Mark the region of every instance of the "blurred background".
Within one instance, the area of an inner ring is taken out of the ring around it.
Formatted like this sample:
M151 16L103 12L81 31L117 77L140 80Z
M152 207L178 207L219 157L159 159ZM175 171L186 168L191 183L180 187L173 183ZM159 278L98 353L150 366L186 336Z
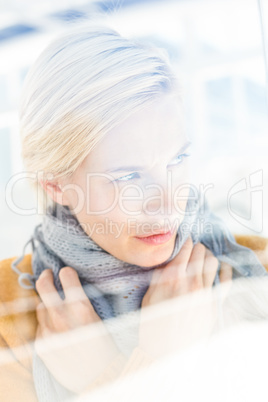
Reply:
M87 24L91 21L104 21L123 35L145 39L167 50L184 88L186 123L188 134L193 143L192 156L194 180L208 189L206 195L212 210L223 219L233 233L243 233L268 236L268 115L266 66L268 29L268 0L262 0L109 0L103 1L75 0L49 0L38 2L31 0L0 0L0 225L0 259L12 257L22 254L24 245L31 235L34 227L43 217L30 211L37 206L35 196L26 180L19 176L24 170L20 154L20 139L18 127L18 108L22 84L29 68L46 45L58 34L77 24ZM17 213L23 207L26 214ZM25 252L31 252L30 246Z

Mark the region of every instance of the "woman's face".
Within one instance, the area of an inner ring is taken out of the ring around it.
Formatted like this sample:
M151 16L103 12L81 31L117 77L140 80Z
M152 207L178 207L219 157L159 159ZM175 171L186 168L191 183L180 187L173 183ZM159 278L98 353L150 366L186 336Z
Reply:
M189 142L184 132L181 105L170 93L152 104L137 112L109 132L96 146L79 167L63 188L63 204L68 205L76 216L84 230L99 246L117 258L126 262L140 266L149 267L165 262L171 255L174 247L176 234L179 225L183 218L189 192L189 167L188 148ZM147 237L160 232L170 232L167 236ZM138 238L146 236L147 239Z

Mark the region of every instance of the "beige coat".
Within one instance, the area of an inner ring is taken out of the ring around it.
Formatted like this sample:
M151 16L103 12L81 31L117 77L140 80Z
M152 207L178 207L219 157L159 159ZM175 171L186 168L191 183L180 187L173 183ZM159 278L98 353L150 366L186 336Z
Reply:
M0 261L0 378L0 386L1 400L6 402L11 401L26 401L28 402L37 401L32 375L32 344L34 340L37 327L37 322L35 308L40 299L34 290L23 289L18 282L18 276L11 268L11 262L15 259L14 257ZM89 386L88 390L93 389L103 384L116 378L120 378L125 375L151 363L150 359L141 349L135 348L128 362L124 356L120 354L95 382ZM268 271L268 239L257 236L251 236L235 235L236 241L240 244L250 248L255 252L262 263ZM31 260L31 255L27 254L18 266L21 271L32 273Z

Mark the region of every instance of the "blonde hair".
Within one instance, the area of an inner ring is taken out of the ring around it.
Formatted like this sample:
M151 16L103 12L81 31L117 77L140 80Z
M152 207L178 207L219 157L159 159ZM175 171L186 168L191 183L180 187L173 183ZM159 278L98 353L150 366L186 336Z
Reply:
M39 172L44 180L50 174L55 179L71 176L94 147L108 131L117 125L131 114L151 102L158 96L171 90L178 89L177 82L165 53L154 47L121 37L117 32L105 27L93 27L66 34L57 39L44 50L28 73L22 93L20 115L20 128L24 166L28 172ZM44 209L55 202L47 199L42 188ZM41 186L37 179L34 183L35 188Z

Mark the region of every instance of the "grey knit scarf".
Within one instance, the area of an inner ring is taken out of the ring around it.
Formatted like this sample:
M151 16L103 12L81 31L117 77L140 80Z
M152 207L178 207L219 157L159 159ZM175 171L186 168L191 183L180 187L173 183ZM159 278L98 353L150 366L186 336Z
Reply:
M62 289L59 278L59 270L65 266L71 266L77 271L83 288L97 313L106 325L120 351L128 357L137 343L137 329L130 326L124 328L109 318L136 313L140 311L142 299L149 286L153 271L156 266L146 268L124 262L111 255L95 243L83 230L77 219L66 206L57 205L54 209L50 208L44 216L42 224L36 226L32 237L25 245L23 255L12 263L12 269L18 273L20 286L34 288L35 282L43 270L49 268L53 270L55 286L61 295ZM218 258L219 266L221 261L229 263L233 268L233 278L252 276L264 276L268 274L253 251L236 243L235 239L221 219L211 212L206 199L201 203L199 195L190 194L187 205L184 219L178 230L173 251L168 260L158 266L164 265L173 259L179 252L186 239L191 235L194 244L201 242ZM73 394L59 384L51 374L38 356L34 353L33 372L35 385L38 397L41 402L54 402L72 398ZM20 272L16 265L23 259L28 242L32 244L32 263L33 275ZM214 283L219 282L219 267Z

